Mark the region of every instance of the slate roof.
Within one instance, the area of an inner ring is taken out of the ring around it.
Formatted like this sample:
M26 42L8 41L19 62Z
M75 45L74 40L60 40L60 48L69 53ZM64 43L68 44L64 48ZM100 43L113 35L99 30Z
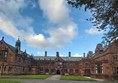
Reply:
M11 45L6 43L11 50L15 53L16 49L16 48Z
M33 56L35 60L40 60L38 59L43 60L55 60L56 57L54 56L46 56L48 57L42 56ZM80 61L82 58L83 57L60 57L65 61Z
M42 56L34 56L32 57L36 60L40 60L38 59L43 60L55 60L56 58L56 56L46 56L48 57ZM65 61L78 61L82 59L82 57L60 57ZM16 53L16 48L13 46L5 42L11 50L15 53ZM22 54L26 52L20 51L19 54ZM26 53L29 57L30 55Z
M11 45L6 43L11 50L15 53L16 53L16 48ZM20 54L24 53L24 52L20 50L18 53Z

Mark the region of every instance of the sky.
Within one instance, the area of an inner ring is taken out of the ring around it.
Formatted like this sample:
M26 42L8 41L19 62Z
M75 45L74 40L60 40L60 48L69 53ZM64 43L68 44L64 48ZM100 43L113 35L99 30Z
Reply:
M88 51L94 51L96 47L96 45L102 41L103 31L99 32L91 22L86 20L87 19L91 17L91 13L89 10L85 12L83 7L80 9L71 7L71 6L67 4L66 0L0 0L0 38L2 39L3 35L4 37L6 42L15 47L15 43L18 38L20 38L21 44L21 50L24 51L26 50L28 54L32 54L35 56L44 56L44 52L46 51L48 52L48 56L55 56L57 51L60 53L60 56L68 56L68 52L70 51L73 57L78 57L83 56L83 53L88 53Z

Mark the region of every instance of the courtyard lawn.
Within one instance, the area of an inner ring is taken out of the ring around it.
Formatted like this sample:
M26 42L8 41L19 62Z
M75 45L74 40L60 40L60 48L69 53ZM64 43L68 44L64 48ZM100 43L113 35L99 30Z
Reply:
M24 83L22 82L11 80L0 80L0 83Z
M61 76L61 80L69 80L82 81L95 81L93 79L87 78L83 76L63 76L65 75Z
M45 79L51 76L52 75L2 75L1 77L0 75L0 79L9 79L7 78L12 79Z

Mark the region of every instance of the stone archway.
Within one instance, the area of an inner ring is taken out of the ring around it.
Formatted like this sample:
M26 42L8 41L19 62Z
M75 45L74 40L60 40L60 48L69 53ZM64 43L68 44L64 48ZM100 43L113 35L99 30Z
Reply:
M56 74L61 74L60 70L57 70Z

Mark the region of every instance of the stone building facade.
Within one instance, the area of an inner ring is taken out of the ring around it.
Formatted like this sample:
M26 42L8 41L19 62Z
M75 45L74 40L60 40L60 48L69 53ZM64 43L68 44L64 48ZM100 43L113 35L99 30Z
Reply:
M12 46L8 44L4 41L4 36L0 42L0 75L7 74L25 74L30 73L31 68L32 64L31 62L33 61L33 57L27 54L25 50L24 52L20 50L21 44L19 38L16 42L16 43L15 47Z
M118 79L118 40L113 42L113 43L106 47L102 47L104 46L102 44L98 44L96 47L95 52L89 51L86 58L84 53L84 57L73 57L71 56L71 52L68 53L68 57L61 57L59 53L60 52L56 52L56 56L49 56L46 50L44 56L34 56L30 55L25 51L21 51L21 43L19 39L16 42L15 46L12 46L5 42L3 37L0 41L0 75L7 74L28 74L55 74L70 75L74 75L89 76L97 78L114 79Z
M113 43L106 47L103 47L102 44L98 44L95 50L94 56L90 59L93 59L91 60L93 64L92 71L93 69L93 73L91 73L91 76L98 78L114 79L118 79L118 40L116 41L113 42Z
M57 74L72 75L79 75L80 74L79 69L79 64L78 66L80 59L81 61L81 57L71 57L71 52L69 52L69 57L61 57L59 56L59 52L56 52L56 57L52 56L47 56L47 52L45 52L45 56L44 57L42 56L35 57L33 58L38 58L37 62L37 66L39 66L39 74Z

